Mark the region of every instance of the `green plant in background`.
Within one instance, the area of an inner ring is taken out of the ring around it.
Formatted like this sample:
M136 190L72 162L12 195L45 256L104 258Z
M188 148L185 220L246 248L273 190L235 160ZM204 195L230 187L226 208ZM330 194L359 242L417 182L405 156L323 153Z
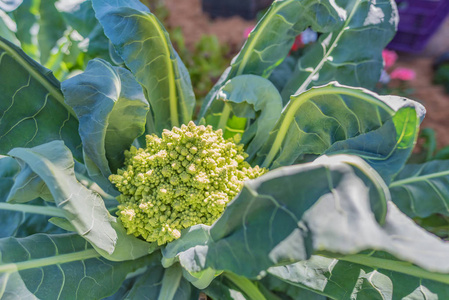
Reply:
M433 79L434 83L443 85L444 86L447 93L449 93L449 53L445 53L436 59L436 60L433 66L434 72L434 77Z
M96 20L91 5L90 1L61 1L51 0L47 1L27 0L20 1L6 1L0 9L0 35L6 38L21 48L29 56L47 68L51 69L56 77L61 81L72 74L84 70L88 61L94 58L102 58L110 61L109 54L109 41L104 35L102 27Z
M223 70L230 62L229 54L230 50L226 45L221 44L216 36L212 35L203 35L198 42L195 43L193 50L190 50L186 47L181 28L176 28L170 31L170 37L189 71L194 91L199 101L199 105L201 105L201 101L206 95L220 76Z
M287 0L274 2L203 103L200 113L194 115L195 97L187 70L172 46L165 28L145 6L137 1L91 1L97 19L123 66L115 66L103 59L91 59L83 73L61 82L13 43L0 37L0 155L0 277L2 297L60 299L198 299L201 292L214 299L402 299L448 298L449 294L449 245L412 221L448 215L448 161L433 161L418 165L406 165L417 138L419 125L425 109L414 101L394 96L380 96L364 88L374 88L383 67L381 50L392 39L398 20L394 1L353 0L343 3L309 0ZM287 55L297 35L309 27L321 34L317 43L306 49L281 93L268 79ZM138 219L135 229L161 233L163 225L187 220L185 228L171 228L173 240L161 239L151 243L128 233L117 211ZM214 218L199 216L192 198L208 197L207 188L217 191L216 204L231 200L215 222L216 210L199 211ZM265 175L242 182L234 179L257 165L268 170ZM204 139L194 139L196 131L214 132L213 148ZM180 199L186 207L172 223L166 223ZM240 192L227 186L230 193L225 196L220 183L238 183ZM244 146L235 146L222 139L218 130ZM206 158L192 156L203 146ZM170 216L159 213L169 210L164 201L171 204ZM159 211L147 209L154 201ZM186 192L187 183L200 189L190 189ZM133 206L127 214L125 203ZM181 197L176 200L177 184Z
M447 93L449 93L449 64L447 64L439 67L436 72L434 79L434 82L437 84L442 84L445 88Z
M431 128L423 128L420 132L419 136L423 141L420 147L419 152L415 153L410 157L409 161L416 163L421 163L430 161L435 160L445 160L449 159L449 146L444 147L440 149L437 149L437 138L435 130Z

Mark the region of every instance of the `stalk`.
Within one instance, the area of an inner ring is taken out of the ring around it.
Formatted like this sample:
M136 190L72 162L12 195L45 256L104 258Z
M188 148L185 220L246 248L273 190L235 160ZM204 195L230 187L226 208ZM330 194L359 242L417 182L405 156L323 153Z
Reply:
M177 264L176 264L165 270L162 281L162 286L159 295L158 300L173 300L176 292L179 286L182 276L182 271L181 267Z
M9 263L0 265L0 273L10 273L25 270L39 268L53 265L57 265L74 261L84 260L92 258L100 257L100 254L94 249L89 249L74 253L58 255L54 256L36 259L15 263Z
M252 300L266 300L265 296L261 293L259 289L248 279L245 277L237 275L233 273L227 272L226 271L223 275L240 289Z
M226 129L227 122L232 111L231 105L230 104L225 102L223 110L219 120L218 127L218 129L222 129L223 133L223 135Z
M400 180L395 181L391 183L389 187L392 188L392 187L396 187L408 184L412 184L424 181L428 181L434 178L438 178L443 176L447 176L449 175L449 171L444 171L440 172L431 174L407 178Z

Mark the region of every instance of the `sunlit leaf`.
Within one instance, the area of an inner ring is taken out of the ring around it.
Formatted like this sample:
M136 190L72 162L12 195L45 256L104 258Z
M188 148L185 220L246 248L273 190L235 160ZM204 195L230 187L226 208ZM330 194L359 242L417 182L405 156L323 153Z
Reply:
M55 140L63 140L71 150L75 158L82 161L81 142L78 132L78 121L72 109L64 103L64 99L60 89L60 85L51 72L35 62L16 46L0 37L0 76L2 80L0 87L0 154L5 154L10 150L16 147L31 147Z

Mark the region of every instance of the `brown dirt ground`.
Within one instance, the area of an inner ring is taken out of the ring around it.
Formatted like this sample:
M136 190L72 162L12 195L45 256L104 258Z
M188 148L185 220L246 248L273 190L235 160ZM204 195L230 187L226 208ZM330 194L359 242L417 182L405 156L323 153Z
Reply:
M432 79L433 75L432 64L434 59L445 51L449 51L449 16L437 32L431 39L425 50L419 54L415 54L399 53L399 57L398 66L410 68L416 71L416 79L410 82L411 87L415 90L411 98L419 101L427 108L427 115L421 127L431 127L437 132L438 148L449 145L449 95L444 93L443 87L432 85ZM198 41L203 34L215 34L221 42L228 45L232 49L236 51L240 48L244 41L243 33L246 27L255 26L255 21L248 21L238 17L234 17L225 19L219 18L212 20L202 12L201 5L201 0L165 0L164 3L170 12L168 22L170 26L174 27L178 26L182 28L186 44L190 49Z

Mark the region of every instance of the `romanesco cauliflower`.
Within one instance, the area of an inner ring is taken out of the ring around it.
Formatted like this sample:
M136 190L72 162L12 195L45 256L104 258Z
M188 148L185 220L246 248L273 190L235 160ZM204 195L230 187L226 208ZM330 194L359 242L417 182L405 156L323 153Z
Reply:
M111 175L109 179L118 189L122 193L119 197L118 215L129 234L140 236L149 242L156 242L161 245L181 237L181 230L196 224L203 224L210 225L221 215L229 201L233 199L241 189L245 180L255 178L268 171L257 166L253 168L243 160L248 156L243 150L243 145L237 145L229 140L224 140L221 130L214 131L211 126L197 126L191 122L178 128L174 127L172 131L164 130L161 139L155 135L146 135L146 149L131 147L130 151L125 151L125 167L118 170L118 175Z

